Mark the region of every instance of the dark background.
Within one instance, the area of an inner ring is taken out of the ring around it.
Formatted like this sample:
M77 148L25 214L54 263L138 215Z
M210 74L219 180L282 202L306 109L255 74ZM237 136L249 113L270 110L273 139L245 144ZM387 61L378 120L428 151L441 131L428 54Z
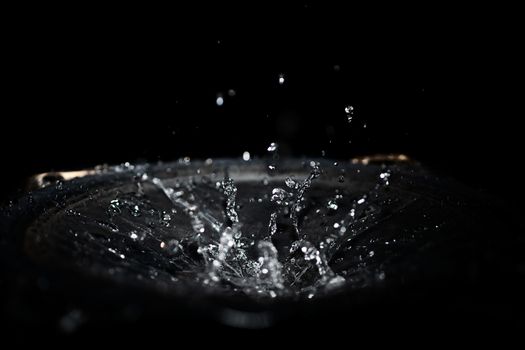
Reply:
M256 156L264 155L270 142L279 142L282 156L320 156L324 149L326 157L346 159L361 154L402 152L445 175L516 202L519 157L521 128L517 127L518 110L511 107L518 94L509 82L516 76L512 69L514 23L505 13L477 7L466 9L380 8L366 14L350 6L310 2L291 5L255 5L243 7L221 4L149 12L140 8L97 9L27 8L10 11L4 48L4 104L0 140L3 168L2 197L12 196L30 174L52 170L78 169L104 163L174 160L178 158L240 157L245 150ZM346 123L345 105L355 106L354 123ZM218 107L215 101L219 93L225 97L224 106ZM278 85L279 74L284 74L284 85ZM235 89L236 96L228 97L228 89Z

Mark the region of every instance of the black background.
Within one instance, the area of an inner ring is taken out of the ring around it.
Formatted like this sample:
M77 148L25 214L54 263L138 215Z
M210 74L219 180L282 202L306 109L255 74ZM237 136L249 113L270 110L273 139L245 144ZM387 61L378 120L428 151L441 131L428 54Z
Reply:
M324 149L327 157L347 159L360 154L403 152L441 173L515 201L520 132L517 111L510 107L517 93L510 85L515 73L511 70L513 22L497 11L472 8L465 10L399 8L365 13L345 5L303 3L291 5L271 6L208 5L151 12L136 8L100 9L28 8L13 10L6 32L4 103L0 142L4 167L2 195L11 195L30 174L52 170L78 169L104 163L172 160L185 156L204 159L210 157L240 157L245 150L261 157L271 141L280 143L282 156L320 156ZM346 123L345 105L355 106L354 123ZM224 106L218 107L215 101L219 93L225 96ZM284 73L285 83L279 86L278 75ZM227 96L228 89L235 89L235 97Z
M7 11L2 54L3 88L0 145L2 163L0 200L19 195L28 176L44 171L80 169L106 163L169 161L186 156L196 159L231 157L240 159L244 151L263 157L270 142L278 142L281 156L320 157L323 150L328 158L344 159L373 153L404 153L426 165L439 175L452 177L474 188L504 199L511 212L522 206L521 137L518 77L514 63L518 58L517 24L510 11L475 6L467 8L376 8L367 13L347 5L304 2L287 5L252 5L198 4L192 8L146 10L142 8L71 8L29 7ZM348 105L355 107L354 121L348 125L344 109ZM224 96L224 106L215 105L218 93ZM286 82L278 84L279 75L283 74ZM230 89L235 90L235 97L227 96Z

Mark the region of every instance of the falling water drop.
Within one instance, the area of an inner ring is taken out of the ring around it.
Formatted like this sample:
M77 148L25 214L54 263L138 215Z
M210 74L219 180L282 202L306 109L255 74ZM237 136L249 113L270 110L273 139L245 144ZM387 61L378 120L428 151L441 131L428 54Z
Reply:
M281 85L283 85L285 81L285 77L284 74L280 73L282 74L279 74L278 79L278 83Z
M224 104L224 99L220 93L218 96L217 94L216 101L216 105L220 107L221 106Z
M278 148L278 144L277 144L273 142L268 146L267 151L269 152L273 152L277 150Z
M345 108L345 112L347 116L347 119L348 123L351 123L353 119L354 115L354 107L350 105L347 105Z

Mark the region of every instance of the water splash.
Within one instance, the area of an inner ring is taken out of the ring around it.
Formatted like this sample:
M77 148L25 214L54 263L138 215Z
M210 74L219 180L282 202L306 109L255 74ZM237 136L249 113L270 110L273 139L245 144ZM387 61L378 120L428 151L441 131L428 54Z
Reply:
M310 175L305 179L301 185L299 185L293 181L289 181L286 185L290 184L295 192L294 200L290 209L290 216L293 225L298 237L300 237L299 226L298 221L299 215L302 209L306 191L310 188L314 179L318 178L321 174L319 163L315 162L311 162L312 169Z
M227 177L221 182L221 187L226 197L226 214L229 220L234 224L238 223L239 221L238 215L235 208L235 204L237 192L237 189L232 179Z
M267 151L270 152L275 152L278 148L278 144L274 142L273 142L268 146Z
M383 167L377 174L377 184L365 193L344 193L340 190L348 186L336 180L345 166L332 162L322 171L317 161L306 162L299 174L308 174L302 179L300 175L280 172L251 183L257 195L248 197L243 192L250 189L237 172L209 170L206 176L200 170L215 166L213 159L194 165L187 157L179 161L179 170L188 174L162 178L131 165L127 169L134 174L130 192L117 192L103 203L104 218L84 214L82 207L67 212L69 217L87 226L97 228L74 233L88 236L91 242L104 239L105 253L112 258L112 263L129 261L138 257L129 250L134 246L141 247L141 254L150 254L155 258L151 261L166 264L170 280L177 284L182 280L204 285L211 290L225 290L258 298L274 298L284 296L312 298L347 284L347 276L332 267L334 258L346 242L352 241L368 228L381 209L377 202L381 191L388 188L392 179L392 170ZM328 180L322 175L330 170L331 192L324 191L320 197L316 192L322 182ZM257 213L266 213L264 217L250 217L243 209L247 206L258 207ZM150 265L149 279L158 279L162 270ZM373 259L374 253L366 251L365 256ZM260 162L259 169L268 164Z

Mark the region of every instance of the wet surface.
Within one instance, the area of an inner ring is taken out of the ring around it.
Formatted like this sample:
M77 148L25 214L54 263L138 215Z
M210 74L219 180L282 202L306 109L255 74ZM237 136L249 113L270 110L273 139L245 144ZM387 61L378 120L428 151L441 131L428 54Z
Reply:
M191 161L183 159L177 163L150 165L125 165L100 169L97 174L73 180L53 183L28 195L5 210L3 222L11 234L3 237L4 256L25 266L24 282L34 284L38 295L48 289L68 290L68 298L82 297L87 290L103 303L112 303L110 314L129 321L127 307L141 309L158 298L162 301L164 318L172 310L229 326L245 328L266 328L301 312L327 313L340 303L348 310L377 305L377 300L405 297L404 289L448 288L454 283L456 289L481 278L472 263L472 254L484 254L482 247L492 238L487 233L510 223L497 224L491 214L498 212L495 204L482 200L481 196L451 181L437 178L415 162L400 162L360 164L347 161L309 160ZM82 323L101 314L91 306L89 317L69 308L57 323L68 330L72 322ZM489 249L499 249L499 243Z

